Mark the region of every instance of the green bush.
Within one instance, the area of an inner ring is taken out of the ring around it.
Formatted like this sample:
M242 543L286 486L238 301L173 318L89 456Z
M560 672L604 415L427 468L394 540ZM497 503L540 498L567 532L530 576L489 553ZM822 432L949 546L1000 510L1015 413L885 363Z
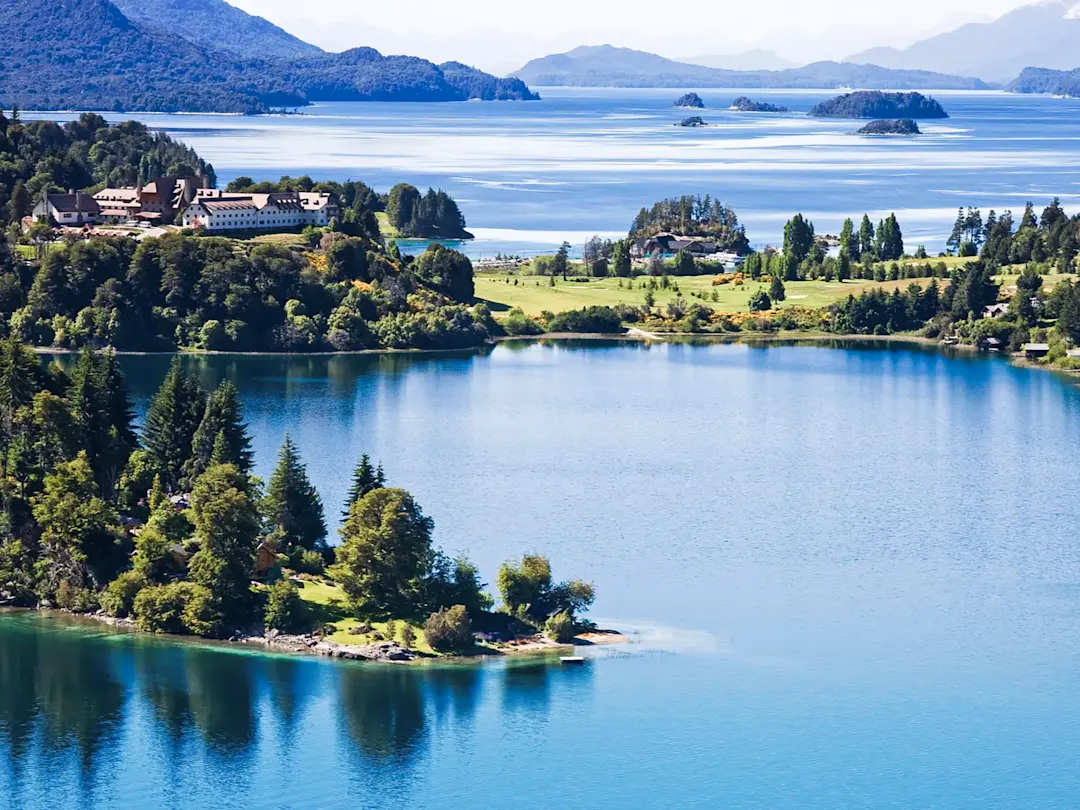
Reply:
M128 571L121 574L107 586L100 598L100 606L108 615L119 618L124 618L131 614L136 596L147 583L145 577L135 571Z
M413 628L410 624L406 623L402 630L402 646L406 649L411 649L415 642L415 632Z
M70 585L67 580L62 580L56 589L55 598L56 604L59 608L78 613L83 613L91 611L97 607L96 595L90 589Z
M554 333L564 332L579 333L620 333L624 331L619 314L613 308L604 306L593 306L586 308L559 313L550 317L547 323L547 331Z
M749 301L749 308L751 312L762 311L767 311L771 309L772 303L769 294L763 290L759 290L752 295Z
M507 315L500 324L507 335L511 336L534 335L540 334L544 331L537 322L528 316L519 308L513 308Z
M266 628L288 633L301 632L307 624L307 619L304 603L295 584L288 579L280 579L271 586L264 616Z
M214 607L212 595L207 588L190 582L183 581L143 588L134 599L133 610L137 626L144 631L183 634L188 633L205 636L215 635L220 627L220 619Z
M544 633L550 639L559 643L567 643L571 641L576 634L576 629L572 618L567 612L563 611L555 614L548 618L545 624Z
M456 605L431 614L426 621L424 627L425 636L432 649L442 652L462 652L468 649L472 645L471 624L467 610L463 605Z
M317 575L323 574L325 569L325 560L323 556L320 552L314 550L304 549L297 557L295 564L296 572Z

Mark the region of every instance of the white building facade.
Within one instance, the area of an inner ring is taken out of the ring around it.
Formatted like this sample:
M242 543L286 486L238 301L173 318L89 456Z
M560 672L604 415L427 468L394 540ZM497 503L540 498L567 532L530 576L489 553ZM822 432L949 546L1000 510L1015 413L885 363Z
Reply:
M202 228L209 232L219 232L237 230L264 230L269 231L293 229L310 225L323 228L329 224L331 219L340 216L340 207L335 195L323 192L278 192L266 194L250 194L223 192L213 189L200 190L193 202L182 213L182 226L189 228Z

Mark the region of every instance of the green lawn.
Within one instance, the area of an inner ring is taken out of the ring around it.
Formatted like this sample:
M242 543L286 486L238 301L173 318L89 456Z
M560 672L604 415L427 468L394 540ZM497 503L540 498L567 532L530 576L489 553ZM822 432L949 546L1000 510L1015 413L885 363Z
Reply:
M518 306L528 315L537 315L544 310L555 313L590 306L640 305L644 303L646 276L632 279L633 287L628 289L629 279L616 278L556 280L555 286L550 286L548 277L493 273L477 273L475 277L476 297L488 303L496 316ZM713 275L670 277L673 287L654 291L655 305L664 306L677 295L675 283L687 302L702 301L691 293L703 293L707 296L703 303L715 310L725 312L746 312L750 297L760 289L768 290L768 284L747 280L740 288L729 283L712 287ZM876 282L856 279L843 282L805 281L785 282L786 299L778 308L794 306L813 308L824 307L851 294L857 295L864 290L880 288L889 292L897 288L904 289L913 282L925 286L930 279L902 279L894 281ZM1061 279L1077 277L1055 274L1044 276L1044 286L1048 292ZM1017 275L1000 275L996 279L1006 287L1015 286ZM716 302L710 297L714 289L719 294Z
M355 635L348 633L350 629L364 623L369 625L387 641L387 621L362 622L354 617L349 616L344 604L345 598L344 593L338 585L326 579L320 580L303 580L303 587L299 587L300 595L320 624L333 624L337 632L326 636L327 640L346 645L355 645L371 643L379 640L372 634ZM424 654L435 654L427 643L422 626L413 625L415 637L411 649ZM405 622L398 619L396 626L395 641L402 644L402 632Z
M386 212L376 212L376 216L382 236L387 239L396 238L400 236L399 232L389 222Z
M628 279L622 279L623 287L619 287L619 279L611 278L564 281L558 277L553 288L546 277L482 273L475 276L476 297L488 302L495 314L519 307L528 314L535 315L542 311L559 312L594 305L640 305L644 303L646 277L634 278L632 289L627 289ZM671 277L673 288L654 290L655 304L662 306L676 297L674 283L687 301L701 301L690 293L704 293L708 296L704 303L715 310L731 312L747 311L749 299L758 289L768 290L768 284L748 280L739 288L729 283L712 287L713 274L700 276ZM780 306L821 307L865 289L880 287L890 291L896 287L905 288L912 280L904 280L879 283L857 280L843 282L797 281L785 283L786 299ZM713 289L719 294L717 302L710 299Z

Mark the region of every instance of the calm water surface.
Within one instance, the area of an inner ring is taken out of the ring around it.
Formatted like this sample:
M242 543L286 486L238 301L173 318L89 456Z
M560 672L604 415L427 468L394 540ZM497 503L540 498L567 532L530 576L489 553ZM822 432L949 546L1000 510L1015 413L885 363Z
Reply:
M811 216L820 231L838 232L844 217L869 212L876 220L895 210L911 250L921 242L933 251L942 250L959 206L1021 210L1028 199L1043 207L1057 193L1070 211L1076 211L1080 178L1080 100L986 92L935 92L951 118L919 123L924 134L916 138L872 138L852 135L860 121L806 118L809 108L837 91L733 90L701 89L707 129L685 129L672 126L688 113L670 106L683 89L541 88L543 101L525 103L339 103L314 105L299 116L134 115L190 143L215 166L223 182L241 174L263 179L307 172L318 178L361 179L384 191L399 181L445 188L458 200L477 240L464 247L474 257L503 252L549 251L565 238L578 248L590 234L624 235L638 209L670 195L708 193L733 205L747 227L751 244L779 243L784 222L797 210ZM791 108L792 114L746 114L726 111L735 96L743 94ZM37 114L63 119L68 113ZM133 116L107 114L112 121Z
M384 461L391 483L409 488L436 522L436 541L449 551L467 550L490 582L500 560L537 549L550 555L557 575L591 578L598 587L597 619L634 632L635 643L602 651L580 670L540 661L407 669L255 655L96 630L93 635L27 614L0 615L0 808L206 808L467 807L1072 808L1080 795L1080 549L1077 544L1076 457L1080 442L1080 393L1055 376L984 358L899 347L532 345L461 357L194 357L184 360L209 386L228 376L242 391L263 476L286 430L295 436L331 515L337 514L354 458L363 450ZM123 358L141 410L168 367L166 357Z

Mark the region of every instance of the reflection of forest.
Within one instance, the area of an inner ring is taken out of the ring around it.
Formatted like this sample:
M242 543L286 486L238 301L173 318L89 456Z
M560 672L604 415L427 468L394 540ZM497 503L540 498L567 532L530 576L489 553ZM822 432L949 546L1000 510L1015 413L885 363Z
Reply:
M58 629L36 614L0 614L0 799L0 809L24 807L43 790L39 774L42 761L48 761L60 795L72 794L81 806L94 807L96 791L112 789L126 777L118 762L137 762L169 803L179 807L192 798L190 777L225 778L241 797L262 789L256 776L261 749L286 758L300 751L319 760L336 759L335 738L351 774L363 780L396 774L404 779L440 729L448 732L448 746L474 722L479 707L494 700L504 711L541 716L548 712L552 681L562 676L588 677L587 669L564 673L550 661L423 667L359 664L233 653L210 647L79 630ZM139 740L136 752L125 751L125 737ZM336 724L340 735L327 734L326 723Z

